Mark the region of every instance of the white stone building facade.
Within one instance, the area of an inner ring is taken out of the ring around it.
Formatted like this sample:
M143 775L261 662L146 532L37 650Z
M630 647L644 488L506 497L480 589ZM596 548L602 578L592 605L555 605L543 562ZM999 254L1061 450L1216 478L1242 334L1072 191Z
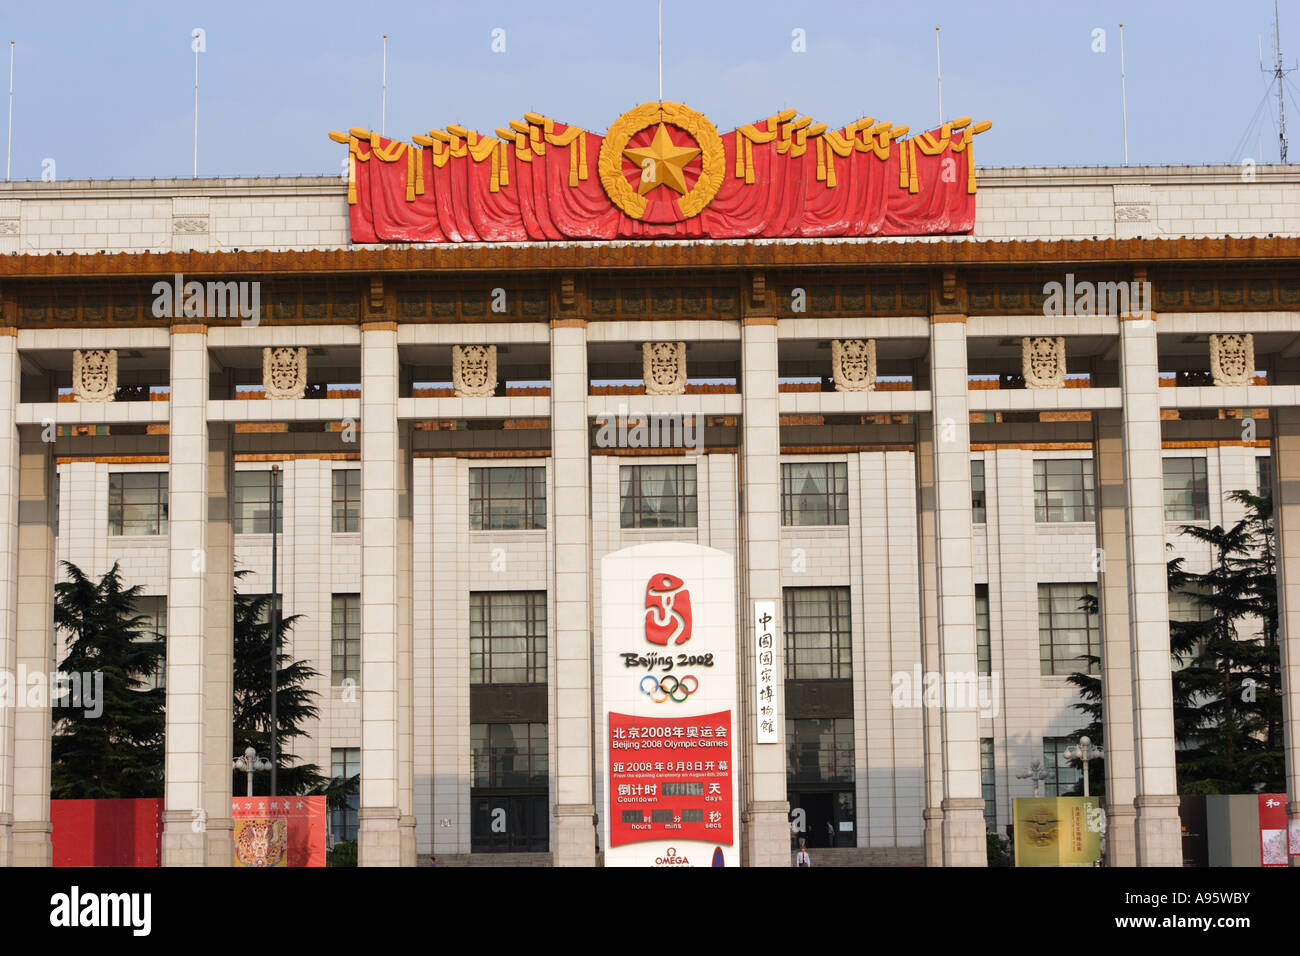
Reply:
M595 863L600 849L600 557L629 545L665 540L703 544L736 555L738 635L754 600L776 600L786 631L781 747L754 742L754 700L742 691L741 847L749 865L789 865L791 806L833 829L833 853L852 863L984 865L986 829L1006 830L1013 798L1033 791L1017 774L1084 726L1043 614L1089 587L1102 604L1084 637L1104 660L1110 861L1173 866L1181 862L1169 672L1166 543L1201 571L1210 557L1177 533L1183 522L1229 523L1241 515L1225 493L1269 484L1278 506L1289 816L1300 818L1300 211L1300 168L1193 168L981 171L974 236L955 239L357 247L349 246L344 185L329 179L4 184L0 190L0 668L53 669L52 587L63 559L96 576L116 562L167 619L166 865L230 864L230 593L270 591L270 535L255 525L256 474L283 469L283 612L302 615L288 649L317 668L320 715L301 754L324 770L361 771L358 813L332 821L340 838L358 837L362 865L412 865L428 853L459 862ZM16 706L0 710L0 864L49 863L50 712ZM260 319L153 314L153 285L179 274L200 281L259 282ZM700 449L603 448L596 423L627 411L705 417ZM1042 287L1068 281L1151 283L1152 299L1092 315L1046 315ZM897 707L896 677L924 672L980 674L992 706ZM834 391L833 342L870 342L871 386ZM1213 335L1249 335L1253 354L1244 383L1212 372ZM646 342L684 349L684 383L641 385ZM488 394L474 394L453 372L453 349L493 345ZM303 362L301 397L270 398L264 349L286 349L290 385ZM1026 368L1027 340L1050 336L1044 367ZM108 365L117 401L85 400ZM500 637L507 664L496 681L484 648ZM512 755L496 773L496 733Z

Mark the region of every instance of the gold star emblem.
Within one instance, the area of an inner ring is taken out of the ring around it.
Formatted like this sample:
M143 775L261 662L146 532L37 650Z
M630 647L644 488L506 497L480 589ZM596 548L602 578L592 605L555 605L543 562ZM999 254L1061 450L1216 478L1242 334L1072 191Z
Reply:
M697 148L681 147L674 144L664 123L660 123L649 147L623 149L623 155L634 162L641 171L638 195L644 195L660 185L667 186L683 196L688 192L684 172L687 164L702 152Z

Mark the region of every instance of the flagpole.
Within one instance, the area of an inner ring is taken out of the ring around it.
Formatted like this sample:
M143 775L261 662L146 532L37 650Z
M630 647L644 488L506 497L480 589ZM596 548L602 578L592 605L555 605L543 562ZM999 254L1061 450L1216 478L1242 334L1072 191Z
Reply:
M940 127L943 123L942 90L941 63L940 36L940 28L936 26L936 56L937 78L938 102L938 108L939 116L938 121Z
M12 146L12 127L14 83L14 41L11 40L11 55L10 60L9 83L8 123L6 169L6 182L10 181Z
M1126 83L1125 60L1123 24L1121 22L1120 27L1121 55L1121 87L1122 109L1123 139L1123 153L1124 157L1123 166L1128 167L1127 119L1126 96Z
M658 80L659 102L663 103L662 74L662 51L663 47L662 20L662 0L659 0L658 5Z
M387 35L383 34L383 49L381 83L381 135L385 135L386 131L386 71L387 49Z
M198 45L194 43L194 118L193 141L193 178L197 178L198 127L198 102L199 80L199 52ZM193 33L193 38L197 39L198 33Z

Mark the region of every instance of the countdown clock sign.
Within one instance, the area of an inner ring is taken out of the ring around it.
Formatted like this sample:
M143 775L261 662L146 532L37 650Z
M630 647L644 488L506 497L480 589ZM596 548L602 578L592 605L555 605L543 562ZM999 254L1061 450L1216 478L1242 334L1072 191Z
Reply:
M737 787L738 741L734 558L725 552L692 544L662 542L632 547L607 555L602 561L603 760L606 772L602 795L606 866L734 866L739 864Z

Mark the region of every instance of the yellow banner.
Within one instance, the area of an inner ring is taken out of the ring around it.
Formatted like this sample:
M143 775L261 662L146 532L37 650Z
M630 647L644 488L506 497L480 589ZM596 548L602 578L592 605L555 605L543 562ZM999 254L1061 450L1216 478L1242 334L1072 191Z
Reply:
M1100 801L1098 797L1014 798L1015 866L1021 867L1070 866L1094 866L1101 856Z

